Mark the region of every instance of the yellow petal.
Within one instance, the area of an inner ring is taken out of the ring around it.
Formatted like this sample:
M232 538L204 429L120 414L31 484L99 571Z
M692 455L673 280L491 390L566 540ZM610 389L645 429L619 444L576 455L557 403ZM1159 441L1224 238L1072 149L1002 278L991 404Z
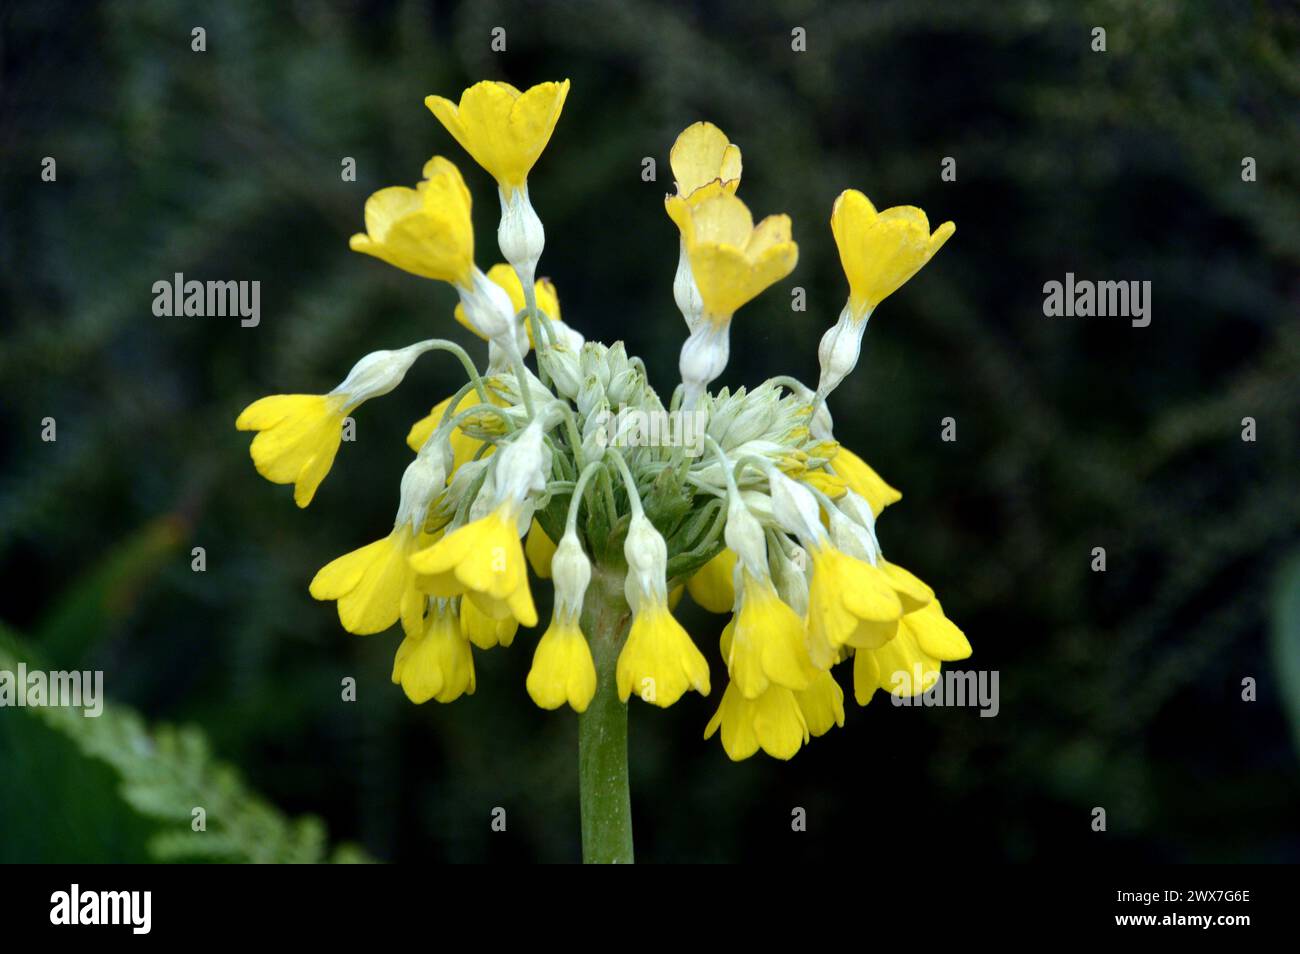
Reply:
M418 276L446 281L467 288L471 281L474 243L469 192L457 168L445 158L436 156L425 165L426 179L415 189L391 187L377 191L367 201L365 211L366 233L352 236L349 245L355 251L372 256Z
M735 602L733 573L737 558L734 552L724 548L688 580L687 589L694 601L703 608L714 613L726 613L733 609Z
M617 661L616 678L620 699L626 703L634 691L644 701L663 707L671 706L687 691L692 688L704 695L709 693L709 671L707 662L665 604L641 607L636 613L626 641Z
M934 593L933 589L909 571L882 558L877 566L886 577L898 596L905 615L917 611L934 600Z
M335 559L320 570L309 585L310 593L316 600L335 600L342 627L355 634L374 634L390 628L406 612L408 627L416 608L422 609L414 584L414 574L408 562L414 543L410 529L404 526L395 530L388 536Z
M430 613L423 631L415 635L408 634L399 648L395 658L392 681L401 686L410 700L418 704L432 699L444 703L450 702L464 694L473 694L476 684L472 653L469 644L460 631L455 614L444 606Z
M464 90L458 105L438 96L427 96L425 104L467 152L496 179L503 190L522 188L531 169L549 141L569 90L569 80L539 84L522 93L508 83L484 81Z
M470 642L480 649L487 650L497 646L510 647L517 632L518 622L507 610L498 618L484 612L473 598L465 598L461 600L460 621L462 631Z
M843 727L845 719L844 693L830 671L817 673L807 690L794 693L812 736L821 736L835 726Z
M596 690L597 674L587 641L574 622L564 623L554 619L538 644L526 682L527 691L535 703L543 709L555 709L567 703L577 712L585 712Z
M770 580L759 581L746 572L740 609L734 620L729 648L725 656L733 683L745 698L755 699L767 692L773 684L796 690L807 689L815 672L805 647L805 626L799 615L779 598Z
M687 128L679 135L670 152L670 165L673 171L678 195L689 196L712 181L719 180L733 193L738 188L742 170L741 152L718 127L708 122L697 122Z
M544 531L535 519L530 527L525 546L525 552L530 566L538 577L544 579L551 579L551 562L556 550L556 545Z
M916 639L922 652L941 661L954 661L967 658L971 653L971 646L962 631L946 617L937 598L925 607L904 617L902 622Z
M874 515L878 516L885 508L901 499L901 493L883 480L876 471L861 458L841 445L831 462L831 469L846 481L849 488L867 501Z
M331 467L342 438L344 398L333 395L273 395L259 400L248 406L237 418L236 426L239 430L258 430L250 446L250 454L259 473L275 484L295 484L294 500L299 507L306 507Z
M514 512L504 504L491 514L459 528L411 557L411 565L420 576L417 584L446 594L449 573L463 592L489 597L492 601L505 602L521 625L536 626L537 618L528 583L523 550L519 540Z
M894 207L878 213L868 198L857 190L846 190L836 199L831 218L832 229L840 254L841 262L850 286L850 307L856 317L863 317L922 268L955 231L954 223L946 222L931 234L927 217L921 209L907 206Z

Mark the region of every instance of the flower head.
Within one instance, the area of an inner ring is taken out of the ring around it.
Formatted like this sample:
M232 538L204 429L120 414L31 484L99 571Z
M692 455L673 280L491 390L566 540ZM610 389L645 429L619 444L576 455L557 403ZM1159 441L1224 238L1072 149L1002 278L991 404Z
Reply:
M561 113L570 85L567 79L561 82L548 82L536 85L523 92L504 82L482 81L464 90L458 104L437 95L426 96L425 105L468 153L497 180L503 193L523 188L529 173L549 141Z

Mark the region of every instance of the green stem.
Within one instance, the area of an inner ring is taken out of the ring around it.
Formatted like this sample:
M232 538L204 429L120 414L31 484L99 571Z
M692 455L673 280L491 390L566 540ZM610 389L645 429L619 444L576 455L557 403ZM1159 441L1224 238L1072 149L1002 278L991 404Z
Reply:
M623 593L623 574L597 565L585 598L581 626L589 641L597 673L597 691L586 711L579 718L579 775L583 863L630 863L634 861L628 769L627 738L628 706L618 698L616 679L617 660L630 625L631 613Z

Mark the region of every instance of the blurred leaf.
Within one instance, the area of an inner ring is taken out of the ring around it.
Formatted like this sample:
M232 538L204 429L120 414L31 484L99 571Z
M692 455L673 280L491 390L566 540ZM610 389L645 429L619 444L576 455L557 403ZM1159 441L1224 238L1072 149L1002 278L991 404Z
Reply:
M139 815L158 821L158 832L149 839L148 850L158 860L200 859L268 863L318 863L328 859L324 825L316 818L289 819L246 787L236 770L215 760L200 729L162 725L150 730L138 713L124 706L104 702L101 715L92 718L71 707L29 707L23 711L74 742L82 755L109 764L121 779L120 795ZM32 671L43 667L14 631L0 623L0 669L16 672L21 661ZM55 828L66 823L56 818L42 819L22 818L24 827ZM206 831L191 831L194 809L204 809ZM364 857L357 848L335 856L351 862ZM96 801L78 791L78 803ZM18 819L6 819L5 829L11 828Z

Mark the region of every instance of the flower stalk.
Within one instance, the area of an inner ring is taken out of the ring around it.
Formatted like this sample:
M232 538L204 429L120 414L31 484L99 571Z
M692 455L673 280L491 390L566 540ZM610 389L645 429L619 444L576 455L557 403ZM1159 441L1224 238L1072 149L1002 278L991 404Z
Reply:
M623 573L597 565L587 592L581 626L588 638L597 673L597 691L586 711L578 717L579 749L579 783L583 863L630 863L634 862L629 783L627 737L628 705L619 699L615 676L617 661L630 626L631 612L623 592Z

